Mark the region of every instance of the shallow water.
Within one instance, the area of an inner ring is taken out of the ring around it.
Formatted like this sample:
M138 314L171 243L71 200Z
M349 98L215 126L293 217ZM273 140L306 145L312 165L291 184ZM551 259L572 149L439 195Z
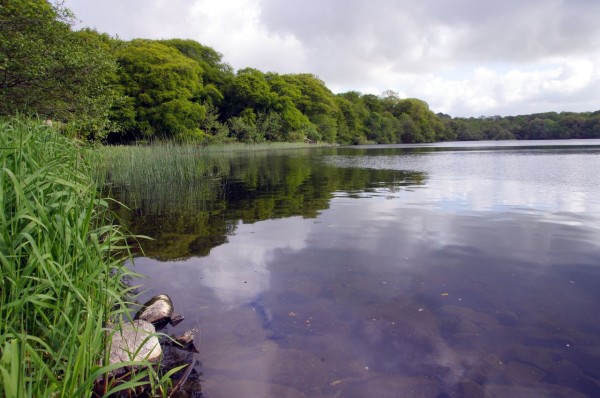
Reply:
M166 332L175 333L199 325L201 331L198 373L181 396L230 397L532 397L599 397L600 389L600 140L493 143L465 143L338 148L246 154L232 157L225 177L197 190L166 187L171 196L143 197L123 191L123 200L134 209L128 225L134 232L152 236L157 240L143 243L147 257L136 258L135 270L147 275L141 301L158 293L168 293L187 320Z

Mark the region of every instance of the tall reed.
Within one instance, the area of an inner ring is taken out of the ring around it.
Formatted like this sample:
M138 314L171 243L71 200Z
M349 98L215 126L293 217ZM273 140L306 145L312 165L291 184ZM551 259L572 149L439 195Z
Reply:
M106 201L99 198L90 165L75 142L60 136L39 121L14 119L0 122L0 317L0 395L6 397L68 397L91 396L95 380L111 368L102 366L105 354L106 334L103 328L109 321L118 319L128 311L124 300L131 288L124 282L124 277L133 274L123 265L128 253L123 234L110 218Z

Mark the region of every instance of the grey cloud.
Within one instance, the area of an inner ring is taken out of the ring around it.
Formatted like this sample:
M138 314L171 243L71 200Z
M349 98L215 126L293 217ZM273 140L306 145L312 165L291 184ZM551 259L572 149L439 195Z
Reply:
M355 0L332 0L326 1L312 0L285 2L277 0L262 0L262 23L273 32L293 35L322 56L326 56L334 47L366 57L378 55L407 69L431 68L431 62L457 63L464 60L472 62L505 61L531 62L545 57L575 54L586 51L592 46L597 45L600 26L595 19L600 13L600 1L535 1L509 0L494 2L483 2L479 0L437 1L433 0L409 1L382 0L370 2Z
M64 5L72 10L84 26L89 26L112 35L117 35L121 38L127 40L135 38L151 38L155 39L179 37L185 38L186 34L195 23L190 12L193 2L184 0L156 1L116 0L107 0L100 2L85 0L67 0Z

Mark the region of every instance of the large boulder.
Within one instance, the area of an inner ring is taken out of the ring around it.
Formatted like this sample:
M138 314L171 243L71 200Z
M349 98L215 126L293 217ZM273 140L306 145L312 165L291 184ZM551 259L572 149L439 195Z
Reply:
M123 323L115 326L111 332L110 356L109 360L110 364L130 361L136 361L147 360L152 362L156 362L161 358L162 350L158 338L154 335L156 331L154 326L150 322L138 319L130 323Z

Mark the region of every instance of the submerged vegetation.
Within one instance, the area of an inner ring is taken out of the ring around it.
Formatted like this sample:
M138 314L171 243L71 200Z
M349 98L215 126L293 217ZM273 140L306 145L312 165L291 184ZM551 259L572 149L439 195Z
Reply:
M94 382L116 366L102 366L106 361L106 325L119 319L127 313L126 299L132 289L125 281L134 274L124 266L124 259L129 256L121 228L112 223L107 202L99 197L91 172L91 166L81 148L72 140L63 137L38 121L14 120L0 122L0 284L0 395L7 397L68 397L91 396ZM136 380L114 388L127 388L131 385L156 381L157 377L150 367L138 374Z

